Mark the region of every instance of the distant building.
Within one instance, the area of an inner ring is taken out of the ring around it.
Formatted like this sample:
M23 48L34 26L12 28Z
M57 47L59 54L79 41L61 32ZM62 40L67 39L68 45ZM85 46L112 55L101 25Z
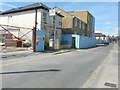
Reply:
M97 44L104 44L108 42L109 44L109 39L110 38L106 37L107 36L101 33L95 33L95 37L96 37Z
M87 11L82 11L78 12L70 12L68 13L75 16L86 23L87 31L86 32L88 37L94 37L94 32L95 34L94 30L95 32L95 19L91 13Z

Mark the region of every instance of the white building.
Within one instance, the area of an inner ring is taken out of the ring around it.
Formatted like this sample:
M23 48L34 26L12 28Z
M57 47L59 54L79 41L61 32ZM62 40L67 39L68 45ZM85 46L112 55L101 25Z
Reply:
M17 37L22 37L22 39L26 39L31 42L32 45L32 30L34 26L35 28L36 9L37 11L37 30L45 30L46 34L45 32L45 42L48 43L52 39L53 41L53 37L55 39L54 42L55 43L57 42L58 47L60 46L61 36L62 20L62 18L63 16L55 12L55 15L54 16L50 16L51 12L50 14L49 10L50 12L50 8L45 5L41 3L35 3L33 4L17 8L14 8L10 10L2 12L0 15L0 25L6 29L8 29L11 33ZM2 31L6 31L4 29L0 27L1 32ZM8 33L7 31L5 34ZM55 49L60 49L58 48L57 48Z
M95 33L95 37L96 37L97 44L104 44L108 42L108 38L106 37L107 36L101 33Z
M21 35L23 39L24 38L30 41L31 43L32 41L32 28L35 27L35 10L37 10L37 29L42 30L47 30L49 25L48 26L49 14L49 7L48 7L41 3L35 3L33 4L17 8L11 9L12 10L5 11L0 14L0 25L7 29L13 34L17 37L21 37ZM0 27L0 30L4 30L4 29ZM7 31L6 33L8 33Z

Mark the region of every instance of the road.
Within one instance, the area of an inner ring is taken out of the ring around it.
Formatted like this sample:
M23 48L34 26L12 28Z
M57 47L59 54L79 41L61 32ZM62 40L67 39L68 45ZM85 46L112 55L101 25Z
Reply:
M2 87L5 88L79 88L83 86L83 85L89 78L92 74L97 68L106 58L107 56L113 48L114 46L114 44L109 44L111 45L94 48L88 49L73 50L75 51L59 54L54 55L47 53L49 54L31 56L27 57L23 57L14 59L5 60L1 63L3 63L2 68L3 71L2 76Z

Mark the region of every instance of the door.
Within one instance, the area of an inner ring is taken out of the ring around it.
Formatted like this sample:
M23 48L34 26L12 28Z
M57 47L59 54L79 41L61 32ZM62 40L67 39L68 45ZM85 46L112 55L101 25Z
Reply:
M75 37L72 37L72 48L75 48Z

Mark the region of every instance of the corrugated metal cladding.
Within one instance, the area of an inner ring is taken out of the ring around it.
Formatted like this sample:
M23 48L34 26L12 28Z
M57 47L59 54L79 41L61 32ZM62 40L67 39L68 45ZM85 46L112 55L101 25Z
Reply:
M87 37L73 34L62 34L62 44L65 45L63 44L70 45L71 49L72 48L73 40L72 38L75 38L75 47L76 49L85 48L89 48L97 46L96 45L96 39L93 37Z

